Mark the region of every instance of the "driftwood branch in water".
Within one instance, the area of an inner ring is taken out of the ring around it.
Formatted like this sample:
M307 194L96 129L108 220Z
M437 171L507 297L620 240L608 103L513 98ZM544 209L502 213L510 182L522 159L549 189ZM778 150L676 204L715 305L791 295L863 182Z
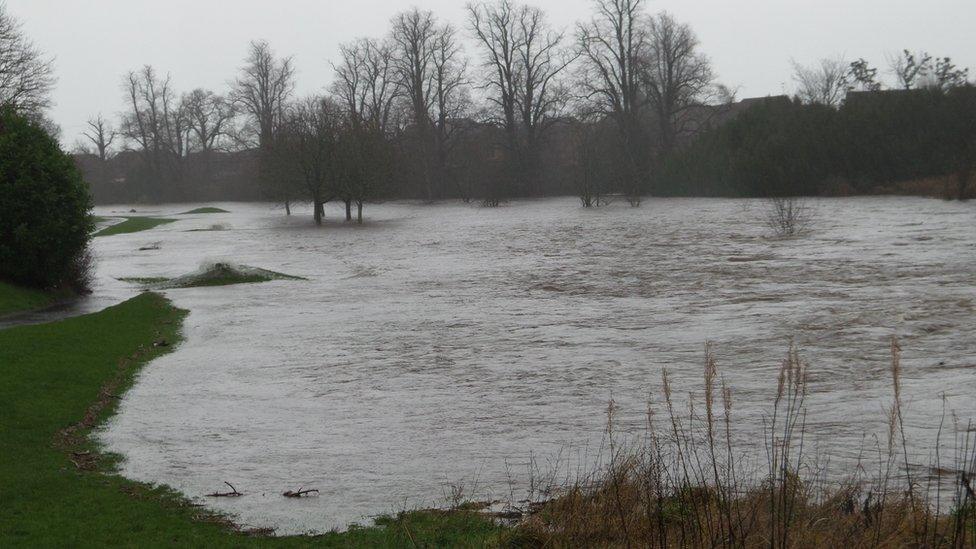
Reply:
M319 491L315 489L304 490L300 488L296 491L287 491L282 494L284 497L295 498L299 498L307 496L311 496L313 493L317 496L319 493Z
M205 495L208 497L239 497L245 495L239 492L233 485L228 482L224 481L224 484L231 488L231 492L216 492Z

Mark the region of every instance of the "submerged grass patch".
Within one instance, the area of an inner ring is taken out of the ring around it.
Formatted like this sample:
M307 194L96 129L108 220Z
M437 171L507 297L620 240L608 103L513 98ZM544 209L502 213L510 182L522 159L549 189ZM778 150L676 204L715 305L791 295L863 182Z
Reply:
M0 316L25 311L42 308L54 302L56 297L44 291L18 286L0 281Z
M145 285L160 284L171 279L164 277L122 277L117 279L119 281L131 283L136 284Z
M196 272L175 278L155 277L129 277L119 278L119 280L142 285L154 289L167 289L220 286L267 282L273 280L307 280L303 278L273 271L244 265L234 265L227 263L214 263L202 267Z
M178 214L179 215L204 214L227 213L231 213L226 210L220 208L214 207L203 207Z
M151 229L161 225L175 222L176 220L172 219L145 217L126 217L124 221L101 230L94 234L95 237L118 235L139 232Z
M184 232L206 232L223 231L227 230L227 226L220 224L214 224L207 228L190 229Z
M180 325L185 313L157 294L147 293L98 313L49 324L11 328L0 332L0 397L5 411L0 416L0 456L0 485L3 489L3 511L0 515L0 547L33 546L159 546L256 547L262 546L383 547L425 546L480 547L495 545L505 531L480 515L419 510L377 520L375 527L354 527L347 532L311 537L258 538L238 529L226 517L202 510L169 489L129 481L113 473L111 458L101 454L88 435L115 411L119 396L130 386L138 369L168 350L179 340Z

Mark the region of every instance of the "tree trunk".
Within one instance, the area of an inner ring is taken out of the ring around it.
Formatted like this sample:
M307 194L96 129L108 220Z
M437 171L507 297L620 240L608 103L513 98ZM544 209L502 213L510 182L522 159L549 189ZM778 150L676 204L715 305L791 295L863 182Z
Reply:
M361 201L357 201L357 223L359 224L363 224L363 204Z
M346 220L347 222L352 221L352 217L351 208L352 200L350 199L345 199L344 202L345 202Z
M968 199L968 188L972 170L967 167L960 170L957 176L958 193L957 197L959 201L964 201Z
M285 200L285 203L286 215L289 216L291 215L290 201L289 200Z
M323 221L324 213L324 209L323 204L320 200L316 199L314 202L314 221L317 226L321 226Z

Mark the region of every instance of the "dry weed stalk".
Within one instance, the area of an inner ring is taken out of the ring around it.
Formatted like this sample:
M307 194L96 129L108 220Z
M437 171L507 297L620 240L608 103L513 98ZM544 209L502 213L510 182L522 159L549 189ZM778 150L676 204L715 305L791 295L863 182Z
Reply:
M893 339L891 365L894 399L889 415L888 441L876 443L877 471L867 480L861 459L847 481L832 486L827 484L825 468L808 455L805 401L809 390L808 366L793 343L780 366L771 410L764 420L766 471L762 475L743 475L743 457L733 446L733 392L720 376L711 344L706 346L703 375L704 415L697 413L693 397L685 414L675 408L673 383L667 370L662 371L663 424L652 400L648 399L644 437L638 445L621 445L617 425L618 406L612 399L607 408L608 461L605 467L568 487L517 526L512 543L522 546L557 547L595 546L767 548L838 546L865 547L976 547L976 442L972 428L960 429L957 417L953 422L957 429L954 469L942 470L942 453L936 452L934 469L943 477L954 477L953 510L943 513L939 478L929 481L929 488L921 492L911 471L902 402L900 346Z

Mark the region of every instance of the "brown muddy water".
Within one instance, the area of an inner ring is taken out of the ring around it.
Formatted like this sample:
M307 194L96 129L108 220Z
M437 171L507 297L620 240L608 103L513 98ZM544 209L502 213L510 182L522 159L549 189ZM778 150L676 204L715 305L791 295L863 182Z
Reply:
M585 470L601 451L607 402L612 397L620 408L620 431L640 434L648 397L660 401L661 368L669 368L678 394L700 390L704 343L712 341L721 372L733 388L733 413L742 452L763 461L762 420L776 387L775 373L793 337L811 368L807 442L839 472L884 433L885 407L890 405L889 340L901 338L908 427L915 461L928 462L945 401L963 427L976 413L976 205L915 198L857 198L817 200L811 234L788 241L768 237L760 201L655 198L636 210L621 203L586 211L573 199L526 201L493 210L458 204L428 205L393 203L367 207L368 225L359 227L334 222L316 229L307 211L288 218L267 204L221 204L229 214L179 216L180 221L144 233L97 238L98 287L93 298L73 310L93 309L123 299L138 289L115 278L184 275L206 262L227 261L307 277L296 281L165 291L177 305L190 310L182 346L148 366L122 402L120 413L100 435L109 450L125 456L122 473L136 480L167 484L252 526L275 527L282 533L328 530L390 511L441 504L451 484L464 483L471 498L522 498L531 481L530 462L540 469ZM223 489L226 480L248 495L234 499L207 499L204 494ZM292 500L280 494L303 487L321 490L318 498ZM188 211L196 204L143 212L156 215ZM98 209L99 216L130 210L122 206ZM947 440L955 436L952 414L946 420ZM188 232L217 225L224 230Z

